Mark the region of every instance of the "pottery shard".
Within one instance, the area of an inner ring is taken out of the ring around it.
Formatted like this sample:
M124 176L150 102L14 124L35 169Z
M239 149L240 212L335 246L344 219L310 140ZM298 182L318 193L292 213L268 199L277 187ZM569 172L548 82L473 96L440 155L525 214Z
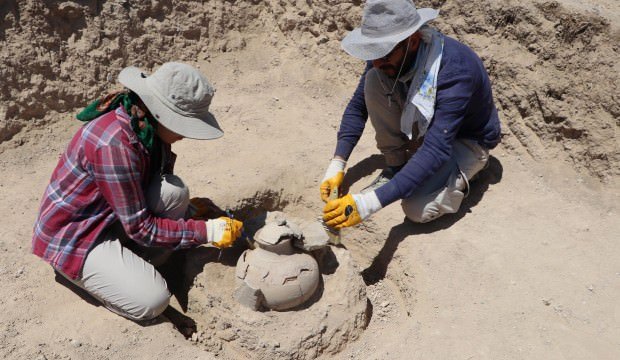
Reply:
M275 223L280 226L282 225L286 225L287 223L287 219L284 213L276 211L277 212L269 212L267 215L266 219L266 223L270 223L271 222Z
M250 308L255 311L259 310L264 301L264 297L260 289L256 289L251 287L246 283L241 283L241 285L235 290L234 294L234 298L241 304Z
M276 244L283 238L297 238L301 237L301 232L296 225L289 226L293 224L277 225L277 223L269 223L259 230L255 236L255 240L261 243L272 245Z
M306 251L313 251L318 249L323 248L328 245L329 237L324 227L320 222L316 221L312 221L305 224L301 226L301 232L303 233L303 237L300 239L295 239L294 244L295 247L302 249Z

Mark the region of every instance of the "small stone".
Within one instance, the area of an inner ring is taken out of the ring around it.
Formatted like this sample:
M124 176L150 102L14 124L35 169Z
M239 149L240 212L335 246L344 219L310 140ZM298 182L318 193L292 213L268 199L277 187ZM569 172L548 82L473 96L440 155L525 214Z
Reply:
M72 340L71 341L71 345L76 348L78 348L82 346L82 343L79 341L74 339Z
M239 337L232 329L227 329L227 330L219 332L218 335L219 338L227 342L233 341Z

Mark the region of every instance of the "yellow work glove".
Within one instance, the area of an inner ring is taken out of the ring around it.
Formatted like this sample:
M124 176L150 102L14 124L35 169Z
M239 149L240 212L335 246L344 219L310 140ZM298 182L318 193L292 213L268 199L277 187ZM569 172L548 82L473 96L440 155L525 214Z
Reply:
M331 160L324 177L321 183L320 188L321 199L325 202L328 202L330 195L333 191L338 189L342 183L344 179L344 169L346 165L346 161L341 159L335 158Z
M338 229L355 225L361 222L362 220L357 209L357 206L352 195L349 194L341 198L327 202L323 210L323 219L328 226Z
M207 239L211 244L220 249L232 246L236 239L241 236L241 232L243 227L243 222L227 217L222 217L215 219L211 219L206 222L207 234Z
M374 213L383 208L374 191L362 194L350 194L338 199L330 201L326 204L323 210L324 214L323 219L328 226L338 229L345 227L353 226L360 223Z

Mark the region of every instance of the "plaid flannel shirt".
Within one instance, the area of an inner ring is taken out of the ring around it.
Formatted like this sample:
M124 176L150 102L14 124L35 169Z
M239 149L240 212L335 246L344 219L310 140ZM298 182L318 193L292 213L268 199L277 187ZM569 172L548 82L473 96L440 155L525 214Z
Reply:
M176 249L195 246L206 242L206 226L204 221L186 220L174 220L155 217L146 209L145 190L149 180L149 156L131 128L130 119L123 108L119 107L86 124L74 136L67 149L61 156L43 196L38 217L35 224L32 245L33 253L48 262L56 269L74 279L79 279L86 256L102 233L115 222L119 221L130 238L144 246L157 246Z

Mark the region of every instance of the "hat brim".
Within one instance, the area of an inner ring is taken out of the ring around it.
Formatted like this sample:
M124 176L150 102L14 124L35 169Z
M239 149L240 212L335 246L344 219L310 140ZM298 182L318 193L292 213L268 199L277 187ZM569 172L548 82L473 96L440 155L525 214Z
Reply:
M187 116L176 112L161 102L153 92L146 82L147 75L140 69L136 67L130 66L122 70L118 77L118 81L123 85L137 94L158 122L170 130L187 138L204 140L209 139L215 139L220 137L224 134L212 113L208 111L202 114L195 116Z
M389 54L392 49L400 42L420 29L426 23L438 17L440 11L430 8L424 8L416 10L420 16L420 21L414 26L399 33L381 37L371 37L364 35L361 31L361 27L353 30L342 40L341 45L342 49L350 55L359 59L368 61L377 59Z

